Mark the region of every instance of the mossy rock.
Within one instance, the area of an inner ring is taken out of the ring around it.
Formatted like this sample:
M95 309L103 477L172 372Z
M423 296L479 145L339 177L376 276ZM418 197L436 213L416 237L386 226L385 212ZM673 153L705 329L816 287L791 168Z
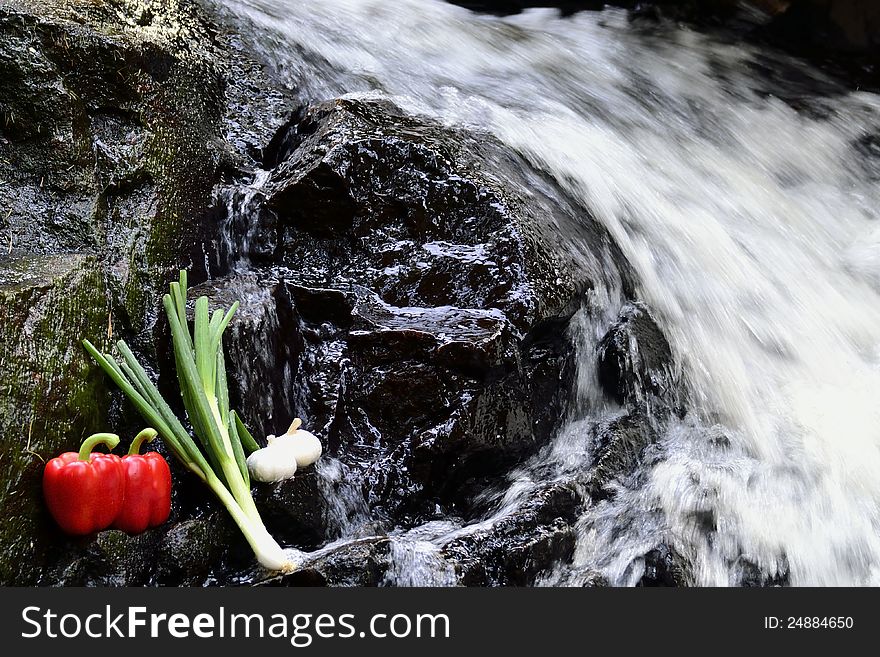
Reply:
M95 258L80 255L55 255L38 257L0 257L0 483L0 505L4 510L0 523L0 583L21 583L34 581L53 530L43 506L40 485L44 462L61 452L75 450L86 435L101 428L109 397L103 376L95 368L80 345L80 337L106 338L108 322L108 296L103 274L95 267Z
M43 508L40 484L44 461L76 446L92 430L124 430L109 420L108 409L118 407L113 416L140 421L82 348L83 337L109 350L111 339L123 337L151 362L161 364L165 337L158 322L161 294L181 266L203 273L206 217L221 158L230 156L222 139L230 106L229 62L216 31L193 3L170 0L4 0L0 5L0 369L0 502L5 511L0 523L0 584L52 583L39 573L59 562L65 551L93 555L96 538L70 540L59 533Z
M148 2L72 0L40 0L36 2L12 0L0 6L0 181L0 208L0 243L16 252L31 254L74 252L99 254L118 281L122 309L136 330L151 322L157 294L172 273L199 251L200 216L208 205L221 150L218 146L225 103L223 69L207 24L191 6L176 2Z

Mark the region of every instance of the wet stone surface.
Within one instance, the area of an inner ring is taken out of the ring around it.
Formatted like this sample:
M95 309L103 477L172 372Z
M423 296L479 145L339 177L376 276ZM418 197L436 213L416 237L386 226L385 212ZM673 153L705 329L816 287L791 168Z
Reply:
M456 573L463 585L494 586L533 586L540 576L552 567L571 560L576 544L574 525L582 502L576 490L564 484L550 484L536 491L527 502L511 514L501 518L484 528L478 528L446 544L443 549L444 556L455 565Z
M668 342L644 304L636 302L625 305L614 324L599 344L598 363L598 378L605 391L619 403L637 404L652 396L664 399L667 403L672 402L675 389L672 368L672 355Z
M225 219L233 243L245 245L244 260L232 263L238 274L209 286L231 289L246 300L271 297L275 305L267 314L278 317L279 333L264 340L270 355L283 345L287 400L265 394L241 401L244 410L281 405L268 432L279 432L294 414L326 440L331 452L359 474L372 512L396 525L435 513L437 508L467 508L469 500L460 498L463 480L496 474L545 443L563 415L571 388L572 350L565 331L566 321L578 306L579 288L571 268L542 229L534 214L559 212L535 203L521 214L515 186L486 178L479 160L462 152L461 136L403 115L389 104L338 100L297 113L270 144L266 160L276 164L250 198L245 222L233 205ZM245 374L254 365L238 355L238 329L232 327L229 359L243 375L242 395L270 388L256 380L279 375L278 362L257 378ZM264 250L255 259L247 247L255 241L280 245L268 263Z

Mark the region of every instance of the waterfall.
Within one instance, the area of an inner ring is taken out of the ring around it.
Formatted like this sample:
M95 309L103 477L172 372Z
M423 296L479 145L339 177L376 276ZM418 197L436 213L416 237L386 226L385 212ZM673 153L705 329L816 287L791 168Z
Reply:
M281 80L306 101L346 94L378 95L443 123L489 131L549 176L605 226L634 270L638 297L650 307L669 342L688 398L688 415L658 424L657 458L645 460L638 475L612 497L590 506L579 521L575 560L545 577L546 584L573 584L587 570L598 570L611 584L630 585L639 578L632 561L662 540L691 563L694 585L736 584L745 559L773 575L787 571L792 585L879 585L880 579L880 162L870 145L880 130L880 100L875 94L845 89L796 58L670 24L644 31L621 11L583 12L567 17L545 8L507 17L477 15L455 5L425 0L325 0L317 2L270 0L223 0L232 15L254 23L262 36L256 44ZM522 503L542 480L584 466L596 427L621 410L598 396L595 386L596 342L618 309L610 300L601 313L580 313L572 327L580 344L579 402L552 444L510 476L509 489L484 524ZM394 539L392 578L399 583L446 582L446 565L435 549L443 537ZM447 539L469 528L446 527ZM613 300L614 290L597 290Z

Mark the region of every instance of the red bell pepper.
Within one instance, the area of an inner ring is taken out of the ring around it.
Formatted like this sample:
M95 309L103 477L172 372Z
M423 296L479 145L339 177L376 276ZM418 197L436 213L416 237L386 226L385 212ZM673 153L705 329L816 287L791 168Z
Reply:
M73 535L84 535L107 528L118 514L122 506L125 487L124 472L121 459L117 455L91 452L92 448L99 444L105 444L111 449L119 443L119 437L114 434L98 433L87 438L82 444L79 452L66 452L50 460L44 468L43 489L47 506L51 514L63 531Z
M144 441L151 442L158 433L153 429L149 428L140 432L132 442L128 455L122 457L122 464L125 475L125 497L120 511L113 522L113 527L135 534L164 523L170 515L171 501L171 476L169 467L165 459L158 452L149 452L142 455L138 453Z

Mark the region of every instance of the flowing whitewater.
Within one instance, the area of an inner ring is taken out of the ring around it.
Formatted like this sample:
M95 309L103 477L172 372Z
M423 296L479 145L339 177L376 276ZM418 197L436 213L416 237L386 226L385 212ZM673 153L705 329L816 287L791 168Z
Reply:
M549 175L607 228L634 269L638 296L650 306L671 344L692 412L664 427L655 459L647 459L636 485L590 507L581 520L575 560L545 577L544 584L579 584L584 573L598 571L613 585L630 585L639 579L632 561L662 540L689 560L694 585L735 585L741 556L771 575L787 573L791 585L880 585L880 222L880 156L873 136L880 134L880 99L873 94L843 90L801 61L672 25L638 26L621 11L585 12L566 18L551 10L534 10L512 17L484 16L436 0L223 1L237 21L252 24L255 45L302 99L311 101L348 93L377 95L446 123L490 132ZM603 312L582 311L570 327L581 348L580 403L552 445L514 474L485 524L521 504L541 479L584 466L591 448L589 428L620 411L600 396L595 380L595 344L619 309L619 290L597 290ZM394 548L393 584L450 584L455 580L436 551L446 540L476 528L436 522L401 535ZM713 517L712 532L701 531L699 517Z

